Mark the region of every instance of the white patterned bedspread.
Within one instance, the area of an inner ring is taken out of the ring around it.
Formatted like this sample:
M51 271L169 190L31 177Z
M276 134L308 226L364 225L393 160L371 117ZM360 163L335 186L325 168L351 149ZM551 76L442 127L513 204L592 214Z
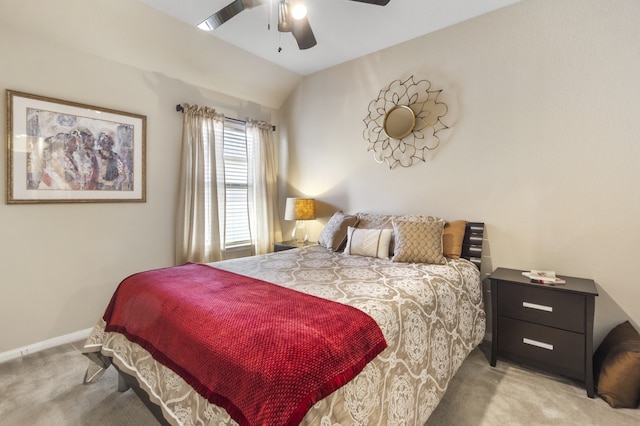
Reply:
M387 260L333 253L319 245L252 257L216 262L212 266L252 277L353 306L369 314L380 325L389 346L353 380L312 407L301 424L326 426L351 425L423 425L442 397L450 380L468 354L482 341L485 330L485 317L479 273L475 265L465 260L447 260L447 265L397 263ZM152 359L149 354L117 333L105 333L102 319L86 343L84 353L98 352L111 357L121 369L142 379L141 386L150 394L152 401L161 405L168 420L173 424L196 425L212 425L235 424L223 409L209 403L193 390L177 375Z

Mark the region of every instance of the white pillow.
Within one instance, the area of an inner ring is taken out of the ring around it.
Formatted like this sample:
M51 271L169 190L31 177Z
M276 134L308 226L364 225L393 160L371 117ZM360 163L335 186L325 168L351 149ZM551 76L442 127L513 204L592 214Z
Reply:
M347 244L344 250L345 254L373 257L384 259L389 259L389 246L392 233L392 229L366 229L354 228L349 226L347 232Z

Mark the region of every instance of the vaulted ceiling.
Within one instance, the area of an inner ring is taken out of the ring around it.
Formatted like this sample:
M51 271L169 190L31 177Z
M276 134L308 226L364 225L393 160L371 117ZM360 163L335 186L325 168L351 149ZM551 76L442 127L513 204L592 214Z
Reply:
M308 19L318 44L306 50L300 50L291 33L280 33L277 29L279 0L242 0L244 10L211 32L211 36L218 38L303 76L397 44L515 3L520 0L390 0L386 6L368 4L361 0L286 0L292 3L296 1L305 1L308 11ZM194 27L230 3L234 0L138 0Z

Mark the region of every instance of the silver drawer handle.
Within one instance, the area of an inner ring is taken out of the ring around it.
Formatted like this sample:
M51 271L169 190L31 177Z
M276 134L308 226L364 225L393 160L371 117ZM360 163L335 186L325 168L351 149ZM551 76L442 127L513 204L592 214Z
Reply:
M553 351L554 347L553 345L546 343L526 338L523 338L523 343L526 344L534 346Z
M528 302L522 302L523 307L528 308L544 311L549 312L553 312L553 307L549 306L541 305Z

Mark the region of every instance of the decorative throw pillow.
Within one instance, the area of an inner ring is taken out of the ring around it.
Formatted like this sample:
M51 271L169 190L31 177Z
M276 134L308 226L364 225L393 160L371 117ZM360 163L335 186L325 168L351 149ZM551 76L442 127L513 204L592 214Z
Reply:
M356 216L350 215L346 215L341 211L336 211L325 226L318 239L318 244L332 251L338 251L342 248L346 241L347 235L347 230L349 226L355 226L358 220Z
M442 239L445 220L414 221L405 221L393 219L393 223L395 240L395 252L392 261L397 262L443 264L445 263L442 246Z
M381 214L357 213L358 221L357 228L376 229L393 229L392 221L395 219L405 221L424 221L441 220L440 218L432 216L416 215L387 215Z
M461 255L467 221L465 220L457 220L457 221L446 222L443 233L443 253L445 257L456 259L460 258Z
M422 221L441 220L441 219L433 216L413 215L388 215L380 214L360 213L362 212L355 214L358 218L357 228L372 229L393 229L393 220L412 221ZM389 253L391 257L395 252L395 234L392 234L389 249Z
M594 355L593 361L594 369L594 378L599 396L614 408L637 408L640 401L640 335L632 326L629 321L625 321L611 330L599 346Z
M405 221L418 222L432 221L443 220L443 219L434 216L416 215L403 215L399 216L394 216L393 219Z
M356 213L358 220L357 228L368 229L393 229L392 222L393 216L389 215L378 214L362 213Z
M347 238L347 243L344 252L347 254L381 258L384 259L389 259L389 247L392 231L391 229L361 229L348 227Z

